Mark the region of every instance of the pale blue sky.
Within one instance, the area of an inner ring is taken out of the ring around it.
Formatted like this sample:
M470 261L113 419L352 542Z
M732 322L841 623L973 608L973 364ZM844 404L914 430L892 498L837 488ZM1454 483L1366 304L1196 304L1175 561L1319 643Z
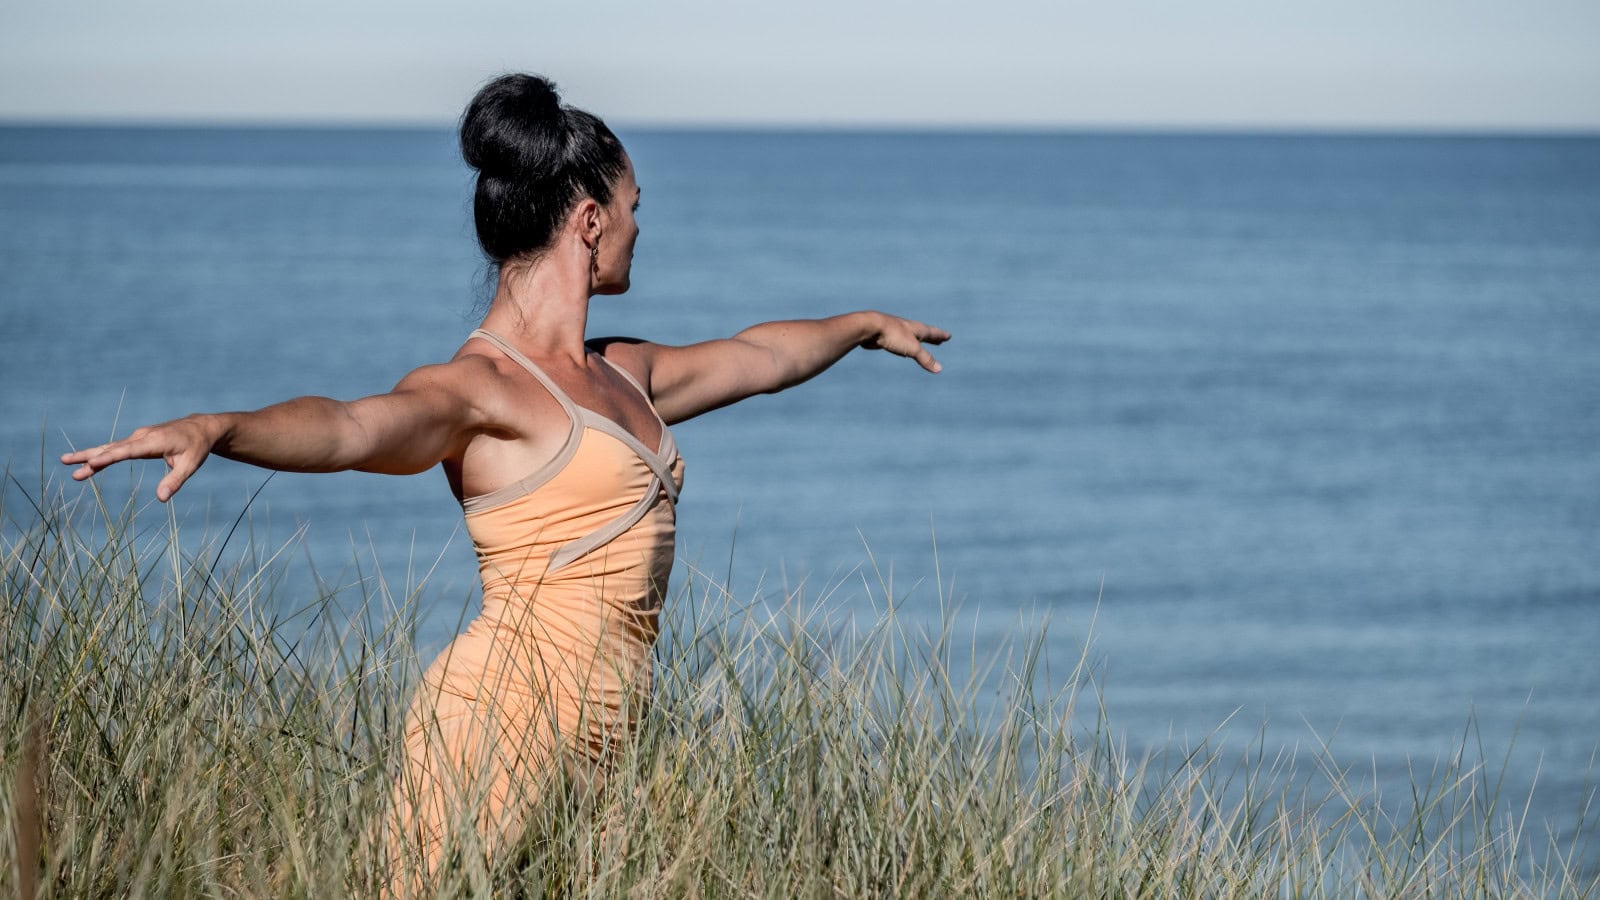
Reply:
M1039 0L813 0L802 2L580 0L558 4L505 0L350 0L247 0L6 0L0 4L0 118L422 122L452 122L478 83L503 70L540 71L558 80L570 100L619 123L711 123L1283 128L1600 129L1600 0L1411 0L1043 2Z

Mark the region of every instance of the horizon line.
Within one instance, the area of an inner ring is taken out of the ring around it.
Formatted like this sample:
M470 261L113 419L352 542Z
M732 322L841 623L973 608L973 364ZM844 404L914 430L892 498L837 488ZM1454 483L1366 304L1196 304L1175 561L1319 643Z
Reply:
M1227 136L1480 137L1600 138L1600 124L1345 123L1193 122L1013 122L810 120L633 119L618 116L608 122L615 130L649 132L848 134L1026 135L1079 134ZM458 122L436 118L353 119L325 117L298 118L114 116L11 117L0 114L0 129L71 129L295 131L454 131Z

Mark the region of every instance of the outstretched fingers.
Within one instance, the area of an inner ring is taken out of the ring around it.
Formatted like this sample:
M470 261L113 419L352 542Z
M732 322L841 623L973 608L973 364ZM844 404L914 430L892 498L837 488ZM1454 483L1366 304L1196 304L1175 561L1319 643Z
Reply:
M191 452L168 454L165 458L170 471L158 483L156 493L158 500L165 502L170 499L190 476L197 470L204 459L204 455Z
M916 353L913 358L925 369L933 374L942 371L942 366L932 355L925 345L931 344L936 345L942 344L951 337L948 331L917 322L912 324L916 327L918 344Z
M873 343L876 347L912 359L929 373L940 373L942 366L929 351L927 345L939 345L951 338L948 331L913 320L891 317L883 331Z
M113 442L62 454L60 461L65 465L78 466L70 474L75 481L82 481L119 462L135 459L163 459L170 469L157 485L157 498L164 502L171 498L188 478L198 469L209 453L210 445L204 438L180 421L137 429L127 437Z
M64 454L60 457L63 464L80 466L71 473L74 480L83 481L99 471L121 461L140 458L161 458L165 452L151 447L148 435L141 429L124 439Z
M942 366L925 346L918 344L914 352L908 355L928 372L936 374L942 370Z
M921 323L913 323L920 329L919 338L922 342L936 345L941 344L950 339L950 333L943 329Z

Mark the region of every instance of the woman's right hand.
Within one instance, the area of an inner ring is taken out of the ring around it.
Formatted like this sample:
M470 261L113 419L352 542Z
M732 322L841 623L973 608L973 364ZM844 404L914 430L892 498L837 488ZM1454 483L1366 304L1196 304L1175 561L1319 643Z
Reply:
M79 466L72 473L73 480L82 481L118 462L131 459L164 459L169 470L157 485L157 499L163 502L168 501L205 460L226 430L225 416L197 414L159 424L138 428L125 438L105 444L63 454L61 460L62 464Z

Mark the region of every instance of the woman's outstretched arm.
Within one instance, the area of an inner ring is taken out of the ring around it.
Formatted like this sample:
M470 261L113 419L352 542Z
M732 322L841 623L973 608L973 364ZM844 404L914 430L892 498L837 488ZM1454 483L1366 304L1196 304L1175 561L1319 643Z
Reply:
M861 311L824 319L769 322L750 327L730 338L679 347L642 343L617 346L619 356L632 356L646 372L653 402L667 423L679 422L759 393L777 392L815 377L857 347L880 349L914 360L929 372L938 373L941 367L924 345L942 343L950 337L947 331L919 322L873 311Z
M194 415L138 429L121 440L64 454L61 463L77 466L71 477L80 481L117 462L132 459L164 459L170 469L157 485L157 498L167 501L211 454L281 471L326 472L354 469L391 474L416 474L459 452L467 439L484 425L483 414L467 389L477 369L490 365L479 357L467 357L450 363L418 369L405 377L392 392L347 402L318 397L301 397L254 411Z

